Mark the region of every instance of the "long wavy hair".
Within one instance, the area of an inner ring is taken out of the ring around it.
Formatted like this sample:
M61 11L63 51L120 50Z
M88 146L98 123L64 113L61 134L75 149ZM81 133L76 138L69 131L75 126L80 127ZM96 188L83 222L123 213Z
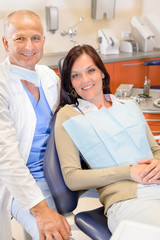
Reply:
M71 94L71 92L73 88L71 82L71 73L72 67L78 57L85 53L91 57L95 65L101 70L104 75L103 82L103 93L106 94L111 93L110 88L110 77L100 57L96 51L92 46L88 45L84 45L80 46L76 46L71 49L68 53L64 60L62 68L61 77L61 83L60 98L60 102L55 113L57 113L61 107L62 107L67 104L75 104L77 107L78 105L77 97L81 98L79 97L81 96L73 97Z

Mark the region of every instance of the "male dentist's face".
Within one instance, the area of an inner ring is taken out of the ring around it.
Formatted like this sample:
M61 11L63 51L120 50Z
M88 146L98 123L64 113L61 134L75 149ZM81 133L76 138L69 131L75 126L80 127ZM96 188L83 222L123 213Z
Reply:
M43 54L43 48L45 39L43 35L43 30L41 22L39 18L35 16L27 16L29 15L20 16L14 15L11 19L7 28L5 37L3 39L2 38L5 49L8 53L11 64L18 65L18 66L32 70L34 70L35 66L35 65L41 58Z

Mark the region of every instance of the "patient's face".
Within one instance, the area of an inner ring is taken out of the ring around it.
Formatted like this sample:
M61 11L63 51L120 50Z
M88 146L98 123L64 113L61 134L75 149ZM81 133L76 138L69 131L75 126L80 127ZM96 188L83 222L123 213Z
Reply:
M80 96L85 100L87 100L99 106L99 102L103 97L102 82L102 78L104 78L104 74L101 71L95 64L91 57L90 56L86 54L82 54L74 63L71 70L71 80L72 86L78 94Z

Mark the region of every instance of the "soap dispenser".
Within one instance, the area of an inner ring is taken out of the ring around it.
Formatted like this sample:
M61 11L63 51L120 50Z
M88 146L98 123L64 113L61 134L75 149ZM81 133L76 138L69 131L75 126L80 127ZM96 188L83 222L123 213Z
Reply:
M147 76L145 76L145 80L144 85L143 93L145 96L149 96L150 90L150 81L151 80L147 79Z

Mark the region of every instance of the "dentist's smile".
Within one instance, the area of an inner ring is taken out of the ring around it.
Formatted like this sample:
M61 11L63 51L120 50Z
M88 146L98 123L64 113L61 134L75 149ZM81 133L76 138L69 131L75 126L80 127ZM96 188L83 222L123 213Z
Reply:
M38 52L29 54L21 53L24 57L25 56L29 57L33 56Z

